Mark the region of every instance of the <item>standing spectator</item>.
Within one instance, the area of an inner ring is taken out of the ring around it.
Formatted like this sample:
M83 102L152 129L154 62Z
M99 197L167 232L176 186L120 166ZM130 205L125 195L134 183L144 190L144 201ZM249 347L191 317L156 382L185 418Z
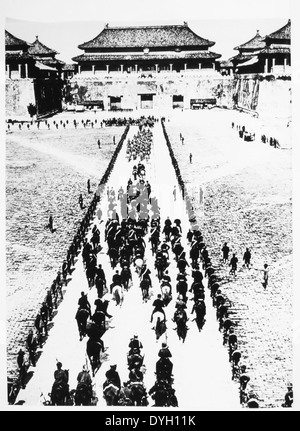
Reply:
M36 329L38 337L40 340L41 328L41 316L40 312L38 312L35 319L34 325Z
M259 271L262 271L263 273L263 279L262 284L265 290L268 284L269 273L268 264L264 264L264 265L263 269L259 268L252 268Z
M25 389L25 383L26 371L26 367L25 358L24 357L25 353L21 348L18 353L17 359L17 363L19 371L20 381L22 389Z
M57 273L57 278L56 276L55 282L57 294L57 296L59 292L61 299L63 299L62 286L63 282L62 280L61 273L59 270Z
M192 153L190 153L189 158L191 164L192 162Z
M287 386L287 393L285 395L285 403L281 405L283 406L281 407L292 407L293 401L293 386L290 382Z
M91 193L90 184L90 179L87 180L87 185L88 193Z
M236 275L237 265L238 259L234 253L232 257L233 258L231 258L229 266L231 266L230 274Z
M53 233L54 229L53 228L53 218L51 214L49 217L49 219L48 226L51 232Z
M36 365L36 360L35 356L38 344L37 341L35 334L34 335L33 330L30 330L26 340L27 347L29 354L29 359L33 367L37 366Z
M67 260L64 260L62 266L62 278L64 283L67 284L68 267L68 265Z
M267 288L268 282L269 271L268 268L268 264L264 264L263 275L263 283L262 283L265 290Z
M248 267L249 269L250 265L251 253L248 248L247 247L243 257L244 262L244 266Z
M174 201L176 201L176 185L174 185L173 192Z
M82 194L80 194L79 199L79 204L81 209L85 208L83 206L83 199Z
M246 371L246 366L244 365L243 364L240 368L240 378L239 376L241 390L245 390L247 385L250 380L250 378Z
M229 248L227 244L227 242L225 242L222 248L223 256L223 261L225 264L228 260L228 257L230 249Z
M43 302L42 306L40 310L41 320L42 321L45 335L46 337L48 334L48 328L47 328L49 317L49 310L47 306L46 302Z
M98 139L98 147L100 150L101 146L100 139ZM102 125L102 121L101 124ZM101 126L101 127L102 127L103 126Z

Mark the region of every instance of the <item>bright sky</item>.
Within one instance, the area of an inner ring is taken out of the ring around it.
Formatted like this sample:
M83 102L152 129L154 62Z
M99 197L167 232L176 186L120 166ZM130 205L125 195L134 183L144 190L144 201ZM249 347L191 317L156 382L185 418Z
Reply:
M186 20L190 27L200 36L215 42L211 50L222 55L222 59L227 59L237 53L232 48L249 40L256 34L256 30L260 30L262 37L284 26L289 18L293 20L295 12L294 1L270 0L253 0L249 2L238 0L210 0L209 2L201 0L186 0L178 2L174 0L151 0L147 2L139 0L116 0L112 1L104 0L53 0L2 0L4 4L4 15L3 24L6 29L16 36L29 42L33 42L37 34L41 42L59 52L58 58L67 62L71 62L71 58L83 52L76 47L98 35L106 22L111 25L170 24L181 24Z

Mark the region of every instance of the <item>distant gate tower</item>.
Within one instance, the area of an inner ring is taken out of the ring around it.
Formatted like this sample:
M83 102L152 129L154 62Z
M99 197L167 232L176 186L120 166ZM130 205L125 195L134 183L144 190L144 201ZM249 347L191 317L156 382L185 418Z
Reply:
M182 72L190 70L209 69L215 69L215 60L222 56L208 50L215 43L201 37L194 33L186 23L182 25L142 26L111 27L107 24L100 34L93 39L78 46L86 52L72 59L78 63L78 73L90 72L95 73L108 73L112 72L127 73L154 72L169 71Z
M173 107L190 106L190 99L202 98L200 93L186 85L187 80L192 76L198 77L218 74L219 63L215 60L222 56L208 50L216 43L199 36L189 28L188 23L182 25L136 26L111 27L107 24L96 38L77 46L85 52L71 59L76 63L76 74L72 80L77 80L78 86L86 78L85 85L86 89L84 102L103 102L104 106L109 108L140 107L150 108L154 106L165 106L173 103ZM107 93L103 85L93 88L92 82L102 81L105 85L109 81L115 80L114 84ZM171 78L170 85L174 82L177 89L170 89L164 82L166 78ZM211 94L203 94L204 98L212 97ZM145 80L149 81L149 85L145 87ZM170 94L173 98L170 103Z

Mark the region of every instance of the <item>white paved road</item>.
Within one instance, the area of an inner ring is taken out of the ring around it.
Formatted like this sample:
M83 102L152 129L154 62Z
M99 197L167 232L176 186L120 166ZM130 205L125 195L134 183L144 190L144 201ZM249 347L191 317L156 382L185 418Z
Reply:
M153 300L160 291L148 242L146 256L153 280L152 299L143 304L137 276L132 269L134 279L133 286L126 292L122 307L118 306L111 300L107 311L113 315L109 328L102 338L107 348L102 366L93 379L94 389L98 398L97 408L104 410L115 409L107 407L102 395L102 386L105 379L105 373L111 364L116 364L122 381L128 381L127 356L129 339L137 332L144 347L146 372L144 382L148 391L155 382L155 364L158 359L157 355L163 341L167 341L172 354L174 385L180 410L240 410L238 387L231 379L231 370L227 352L222 343L222 335L218 330L215 314L208 291L206 289L206 301L207 313L205 326L200 334L190 315L193 301L188 301L189 329L185 343L180 342L174 329L176 325L170 320L173 315L176 295L166 309L167 321L167 332L157 343L150 321ZM81 291L87 292L92 307L97 296L95 288L89 289L83 268L81 253L79 254L71 280L67 286L64 298L53 321L48 340L42 349L42 353L36 367L29 370L35 372L24 390L21 390L16 401L25 408L46 409L53 408L48 406L44 407L43 402L49 399L48 395L51 390L57 360L61 361L64 368L69 369L69 381L70 389L75 389L77 375L86 361L86 338L80 342L75 316ZM186 215L185 204L180 195L178 187L176 201L173 196L173 189L177 181L162 131L161 123L157 123L153 129L154 143L150 160L146 165L146 178L152 186L152 194L157 196L160 206L162 223L168 215L171 219L180 218L182 222L184 242L190 224ZM126 140L106 187L114 187L116 192L121 186L125 189L132 170L133 162L129 163L125 156ZM113 273L109 264L104 241L104 223L100 224L96 216L95 223L99 225L101 233L101 245L105 247L98 256L98 263L102 263L109 284ZM175 262L172 257L169 271L175 291L175 282L177 273ZM107 207L106 191L99 204L106 221ZM128 137L132 137L139 129L131 126ZM148 409L154 404L153 400L149 397L149 406L142 409ZM74 409L80 407L62 407L68 409ZM110 295L106 294L106 299L111 299ZM185 244L186 252L189 247Z

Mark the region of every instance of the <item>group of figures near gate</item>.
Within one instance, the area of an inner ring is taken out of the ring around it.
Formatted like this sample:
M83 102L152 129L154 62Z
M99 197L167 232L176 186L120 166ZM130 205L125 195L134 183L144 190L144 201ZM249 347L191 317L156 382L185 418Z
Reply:
M233 123L232 121L232 129L236 128L237 131L238 129L239 137L246 141L254 141L255 139L255 133L251 132L248 132L245 127L246 126L235 125L234 121ZM271 137L267 137L264 133L261 136L261 142L264 143L269 143L269 145L274 147L275 148L280 148L280 146L279 141L275 138Z
M12 120L8 120L6 123L8 132L13 131L17 127L19 131L25 130L30 130L35 126L38 130L41 128L51 130L66 129L73 127L76 129L80 127L83 128L99 128L117 126L126 126L127 124L140 126L143 127L145 126L152 127L159 119L153 116L141 116L137 118L129 117L115 117L104 119L100 121L96 118L92 119L88 118L80 119L82 120L74 119L71 123L68 119L64 120L51 120L49 119L33 121L35 120L28 121L22 120L23 121Z
M109 118L105 120L102 120L106 127L107 126L123 126L127 124L138 126L140 128L153 127L155 123L156 122L160 120L152 115L148 115L150 116L140 116L136 118L130 117L117 117Z

